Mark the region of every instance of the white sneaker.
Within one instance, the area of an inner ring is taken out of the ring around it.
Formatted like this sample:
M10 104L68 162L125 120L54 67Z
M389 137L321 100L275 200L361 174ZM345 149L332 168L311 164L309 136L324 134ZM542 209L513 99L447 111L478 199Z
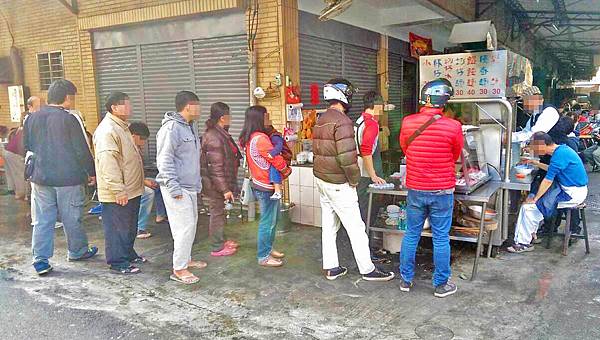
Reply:
M61 222L56 222L55 225L55 229L58 229L64 227L64 224Z

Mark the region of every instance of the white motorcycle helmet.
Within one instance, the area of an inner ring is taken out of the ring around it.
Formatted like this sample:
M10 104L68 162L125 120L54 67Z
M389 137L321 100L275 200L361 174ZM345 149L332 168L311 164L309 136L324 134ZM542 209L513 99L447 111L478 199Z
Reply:
M341 78L336 78L327 82L324 86L323 92L324 100L329 102L333 100L341 102L347 112L352 105L352 95L358 91L350 82L345 79Z

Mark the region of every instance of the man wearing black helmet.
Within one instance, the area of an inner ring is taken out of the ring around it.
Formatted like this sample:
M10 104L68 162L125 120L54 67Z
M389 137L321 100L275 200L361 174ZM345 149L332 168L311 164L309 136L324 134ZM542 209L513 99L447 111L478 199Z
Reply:
M346 114L350 108L355 90L351 83L344 79L333 79L325 84L323 91L324 99L330 103L329 109L319 117L313 131L314 171L320 196L320 200L322 211L322 238L323 266L328 280L333 280L348 273L346 268L339 265L336 241L337 233L342 223L347 232L359 270L364 280L373 281L388 281L394 278L394 272L383 272L375 267L370 257L369 241L365 231L365 225L361 217L356 188L360 179L354 130L354 124Z
M451 272L449 234L453 212L455 180L455 163L462 151L463 139L461 124L457 121L443 116L443 108L453 94L453 88L447 79L436 79L426 83L421 92L420 104L424 105L419 112L404 118L400 135L400 145L407 158L407 175L406 184L408 188L407 209L407 230L404 236L400 255L401 291L408 292L413 285L415 257L416 250L425 221L429 220L433 236L435 270L433 276L434 296L445 297L455 293L457 289L456 285L449 280Z

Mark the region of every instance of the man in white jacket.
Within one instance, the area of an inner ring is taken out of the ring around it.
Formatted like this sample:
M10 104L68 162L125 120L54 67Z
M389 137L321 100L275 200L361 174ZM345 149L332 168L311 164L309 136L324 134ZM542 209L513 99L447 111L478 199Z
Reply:
M544 108L544 99L538 87L534 86L525 89L522 94L524 109L527 113L532 114L524 129L513 134L513 142L523 142L529 140L534 133L539 132L548 133L559 120L560 116L556 108L549 106Z

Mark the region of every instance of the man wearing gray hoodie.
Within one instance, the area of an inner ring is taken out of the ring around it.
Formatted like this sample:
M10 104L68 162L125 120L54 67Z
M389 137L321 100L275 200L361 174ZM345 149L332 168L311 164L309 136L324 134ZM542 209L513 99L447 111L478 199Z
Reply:
M194 284L200 280L187 268L206 268L206 262L191 260L191 252L196 232L198 217L197 198L201 190L200 161L200 143L192 122L200 117L200 104L197 95L189 91L181 91L176 95L175 102L177 112L167 112L162 122L162 126L157 134L157 162L158 174L156 179L159 184L169 219L170 227L174 241L173 264L173 272L170 278L178 282L186 284Z

